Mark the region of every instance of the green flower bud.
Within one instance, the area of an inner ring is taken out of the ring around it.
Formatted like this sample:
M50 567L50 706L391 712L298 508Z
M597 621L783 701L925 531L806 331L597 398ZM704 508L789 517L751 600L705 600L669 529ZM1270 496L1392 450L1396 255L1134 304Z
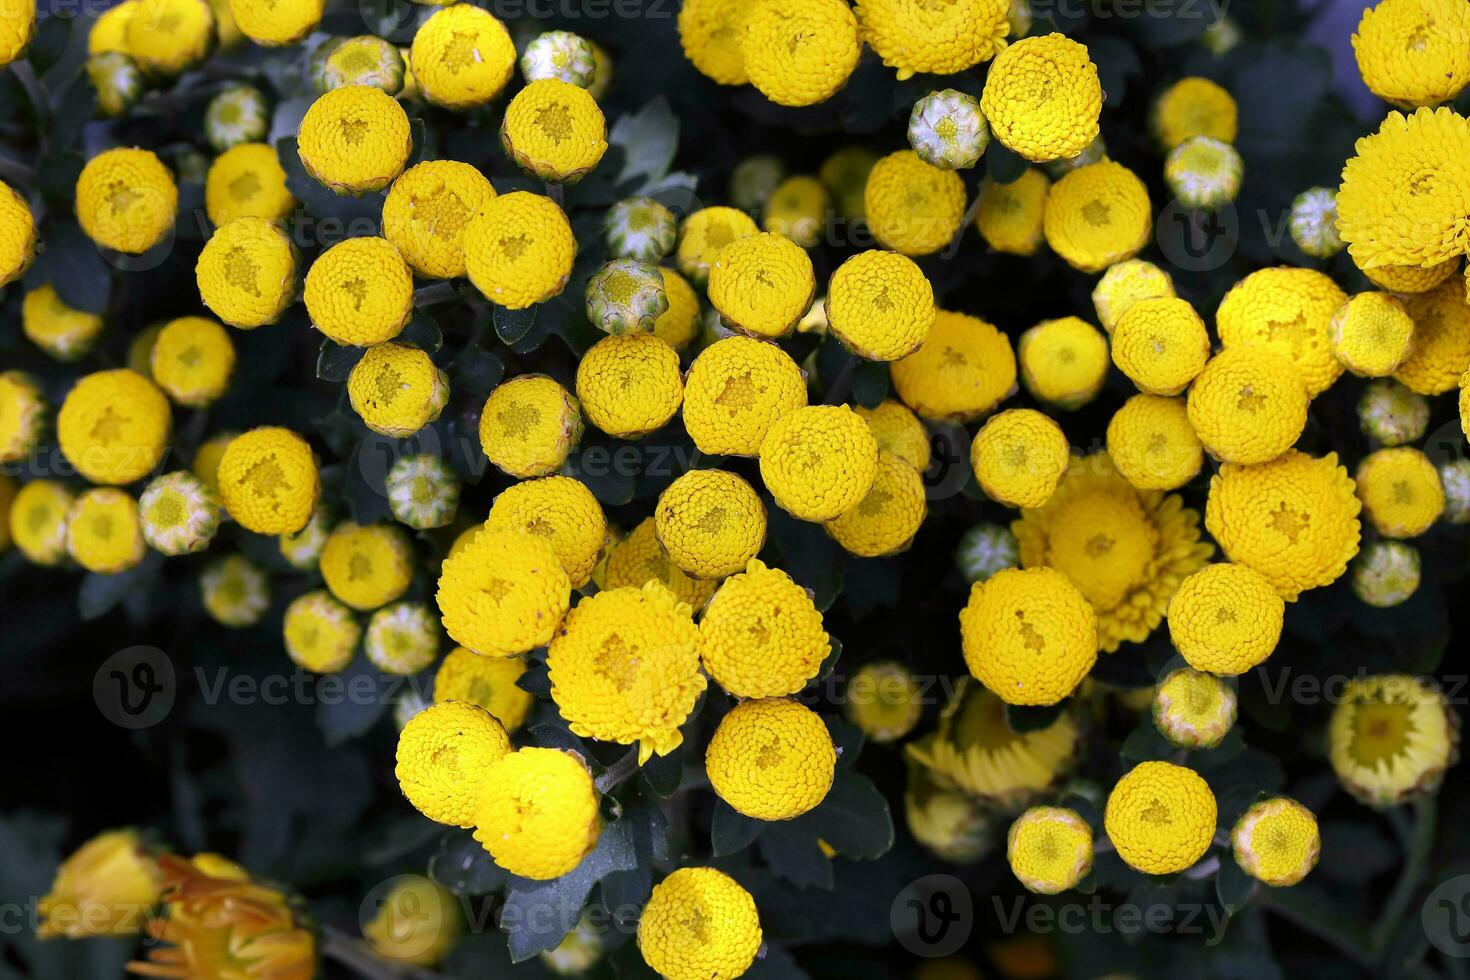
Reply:
M667 207L652 198L636 197L617 202L606 213L603 225L604 236L612 257L633 259L655 265L673 250L677 237L677 219Z
M1169 673L1156 689L1152 709L1155 725L1168 742L1177 747L1191 749L1208 749L1217 746L1233 726L1237 716L1237 697L1233 688L1215 675L1186 668L1182 668Z
M1362 431L1383 446L1397 446L1419 440L1426 431L1430 415L1430 407L1427 399L1392 379L1377 379L1366 386L1359 400L1357 409Z
M588 283L585 296L587 316L595 326L607 333L617 335L637 330L652 330L656 320L669 308L662 275L655 266L638 260L625 258L608 262L593 275Z
M991 139L991 133L977 100L967 94L953 89L946 89L926 95L914 104L908 123L908 141L920 158L934 167L946 170L972 168L984 152Z
M205 112L205 134L211 146L219 153L242 143L263 141L269 130L269 108L263 94L256 88L241 85L228 88L212 99Z
M1335 191L1322 187L1315 187L1298 194L1293 200L1289 221L1289 228L1293 241L1305 254L1320 258L1329 258L1339 253L1345 246L1336 228L1337 209Z
M1445 496L1445 506L1442 518L1451 524L1462 524L1470 522L1470 459L1463 458L1442 463L1438 468Z
M92 56L87 61L86 70L97 95L98 107L108 116L119 116L135 103L142 94L144 86L144 76L134 61L128 56L120 52L104 52Z
M545 79L555 79L584 88L589 88L593 81L596 68L596 57L591 43L577 34L559 30L542 33L527 44L520 61L521 71L528 82Z
M1351 582L1355 595L1365 603L1376 608L1386 608L1398 605L1412 596L1419 586L1421 577L1420 556L1411 544L1395 540L1378 540L1365 545L1351 566Z
M438 456L421 454L399 458L389 471L386 482L390 510L397 521L419 530L443 526L451 522L456 515L460 492L460 482L451 467Z
M142 535L148 546L165 555L174 556L198 552L207 548L218 530L220 521L220 505L214 493L199 479L187 471L177 471L157 477L149 483L139 498L139 511Z
M437 615L424 603L403 601L388 605L373 613L366 629L364 648L369 661L383 673L398 675L412 675L430 666L438 656L440 628Z
M1228 143L1206 136L1194 136L1170 151L1165 163L1165 179L1172 193L1184 206L1194 209L1213 209L1234 201L1239 191L1243 173L1243 164L1239 153Z
M322 93L348 85L364 85L378 88L391 95L396 95L403 89L405 74L404 58L397 47L371 34L325 41L314 51L310 64L312 80L318 92Z
M1017 540L1008 528L993 524L981 524L968 529L961 537L955 553L956 565L968 583L985 581L1001 570L1019 566L1019 553Z
M269 578L263 569L239 554L231 554L214 560L201 572L200 581L203 604L210 616L222 625L233 628L242 628L256 625L270 604Z
M327 504L323 503L317 506L307 524L294 534L281 535L278 540L279 550L285 560L295 568L308 571L316 569L329 534L335 523L335 516Z

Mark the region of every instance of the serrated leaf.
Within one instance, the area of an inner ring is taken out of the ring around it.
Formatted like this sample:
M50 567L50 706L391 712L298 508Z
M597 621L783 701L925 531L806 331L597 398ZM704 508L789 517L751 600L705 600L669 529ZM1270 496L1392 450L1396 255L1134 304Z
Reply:
M716 799L712 816L711 835L712 853L717 857L726 856L743 850L759 838L769 824L741 815L721 799Z
M638 864L630 827L621 819L605 826L593 851L571 872L550 881L533 881L511 876L506 901L501 911L499 927L508 934L508 944L512 961L518 963L556 946L575 925L593 887L606 876L615 872L633 870Z
M791 822L826 843L845 857L860 859L873 859L881 856L893 846L894 828L888 802L868 777L850 769L839 768L827 796L815 809Z
M620 186L631 181L637 182L637 188L629 193L640 193L643 185L662 179L668 172L678 149L679 123L666 98L659 96L635 112L622 114L614 124L608 137L609 146L620 147L624 155L623 164L615 181Z
M352 370L365 353L365 348L341 345L328 339L323 341L318 354L316 373L317 377L322 380L338 383L347 381Z
M455 830L443 835L440 840L438 850L430 860L428 870L430 877L454 894L460 896L478 896L500 891L509 879L508 874L496 864L481 844L467 831Z

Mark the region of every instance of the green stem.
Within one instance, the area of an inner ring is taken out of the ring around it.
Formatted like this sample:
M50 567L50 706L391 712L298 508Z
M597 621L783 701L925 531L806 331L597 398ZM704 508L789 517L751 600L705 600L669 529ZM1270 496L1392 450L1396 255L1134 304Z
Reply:
M1406 863L1371 934L1370 944L1376 958L1383 954L1419 887L1426 871L1435 835L1437 812L1436 808L1437 798L1432 794L1425 794L1414 801L1414 827L1406 849Z
M51 108L45 91L28 60L20 60L12 63L11 68L12 73L24 90L32 103L40 123L48 123L51 117Z
M595 782L596 789L601 793L606 794L638 770L638 748L635 746L617 760L598 777Z

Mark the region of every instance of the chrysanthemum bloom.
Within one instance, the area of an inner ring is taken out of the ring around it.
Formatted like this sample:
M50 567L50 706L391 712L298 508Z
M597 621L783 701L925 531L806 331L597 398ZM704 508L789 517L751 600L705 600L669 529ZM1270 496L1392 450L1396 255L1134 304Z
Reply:
M44 429L47 404L37 380L22 371L9 370L0 373L0 463L11 463L22 459L35 448Z
M1074 810L1052 806L1037 806L1027 810L1012 823L1007 835L1007 858L1013 873L1025 888L1034 893L1052 895L1074 888L1091 870L1093 859L1093 838L1090 826Z
M940 309L924 342L914 353L892 365L890 369L893 386L899 397L921 417L970 422L986 414L1016 389L1016 361L1009 338L993 325L976 317Z
M203 247L196 264L196 278L201 300L223 322L241 329L252 329L275 322L294 299L297 257L295 247L280 228L268 221L258 217L241 217L217 229Z
M484 774L474 815L476 828L473 836L485 847L497 864L518 877L540 880L554 879L573 870L596 845L601 828L597 794L586 762L572 753L550 748L527 747L509 753Z
M1215 457L1227 463L1256 464L1274 459L1295 445L1306 423L1309 397L1295 366L1272 348L1252 346L1228 347L1212 357L1190 389L1187 401L1188 416L1202 444Z
M1023 333L1017 345L1022 381L1034 398L1067 410L1075 410L1090 402L1101 389L1109 367L1108 341L1100 331L1079 317L1068 316L1039 323Z
M228 446L240 433L229 431L214 433L200 445L196 451L191 466L191 471L212 491L218 492L218 475L219 467Z
M535 700L533 695L517 686L517 680L525 673L526 663L518 657L481 656L463 647L455 647L444 658L434 676L433 701L438 702L453 700L473 703L491 713L505 728L508 733L513 733L523 724Z
M7 5L0 14L0 67L3 67L24 54L35 33L36 11L33 4L26 2L14 2Z
M205 112L205 134L211 146L221 154L238 145L264 141L269 132L270 110L265 98L258 88L247 85L232 85L222 91L211 100ZM126 2L113 10L129 6Z
M589 489L578 480L563 476L552 476L516 483L496 496L484 526L489 531L517 531L541 537L550 543L567 572L572 588L580 588L587 582L602 553L606 531L606 523L601 507Z
M466 228L495 195L494 187L477 169L468 164L446 160L423 161L403 173L391 186L383 206L383 235L416 273L433 278L452 278L467 274L464 241Z
M1210 356L1210 340L1204 322L1187 301L1175 297L1138 300L1116 321L1111 347L1113 361L1143 392L1171 396L1181 393L1204 368Z
M525 478L548 475L558 470L581 438L584 428L578 401L557 382L543 375L522 375L503 382L492 391L482 409L478 433L482 448L490 462L512 477Z
M1376 608L1391 608L1409 599L1417 590L1421 580L1421 567L1419 553L1412 545L1396 540L1370 541L1350 566L1350 579L1354 593L1361 601Z
M1446 499L1446 503L1443 519L1453 524L1462 524L1470 522L1470 459L1447 460L1439 465L1439 472Z
M675 257L679 271L693 283L700 286L706 285L714 259L725 247L738 239L757 234L761 231L753 219L743 211L731 207L715 206L695 211L686 217L680 227Z
M127 53L127 27L139 5L137 0L123 0L97 16L92 22L87 39L88 54L93 55L105 53ZM17 5L18 11L24 13L27 5ZM0 60L3 60L3 50L0 50Z
M640 765L656 754L665 755L683 743L680 729L707 683L699 670L698 631L692 622L690 609L655 581L638 588L627 587L600 592L584 599L568 613L550 644L547 659L553 699L575 734L625 744L637 743Z
M558 295L568 281L576 252L576 241L564 211L547 197L521 190L487 200L478 216L471 221L463 236L468 278L487 299L510 309L523 309Z
M1150 125L1164 150L1172 150L1193 137L1204 136L1229 144L1236 140L1238 125L1238 109L1235 101L1227 90L1207 78L1193 76L1182 79L1168 87L1156 99L1151 110Z
M448 379L444 372L434 365L428 354L418 348L389 342L371 346L350 371L347 386L352 408L370 430L394 438L407 438L438 418L449 397Z
M1358 402L1357 413L1362 431L1382 446L1396 446L1416 441L1424 436L1430 417L1430 407L1427 399L1392 379L1378 379L1366 385Z
M1329 759L1343 787L1362 803L1378 808L1392 807L1414 796L1437 790L1445 771L1458 757L1458 715L1446 705L1443 693L1427 679L1406 675L1382 675L1349 679L1328 723Z
M1216 830L1217 802L1207 782L1191 769L1158 760L1139 764L1121 778L1109 795L1105 811L1105 830L1120 856L1130 867L1147 874L1160 875L1178 873L1194 865L1208 850Z
M438 11L417 29L409 56L409 66L422 95L431 102L450 109L461 110L484 104L500 93L512 76L516 59L515 47L504 24L487 10L471 5L457 4Z
M312 57L311 68L312 79L318 91L323 92L353 84L368 85L381 89L389 95L396 95L402 90L405 72L404 56L393 43L372 35L358 36L327 40L318 46Z
M1053 185L1047 198L1044 219L1044 234L1050 248L1080 272L1095 273L1136 255L1148 241L1153 229L1152 212L1147 190L1141 180L1126 167L1109 159L1074 169Z
M57 938L80 939L101 936L129 936L139 933L159 900L163 885L163 876L136 829L107 830L90 839L60 864L48 893L38 901L36 935L43 940Z
M298 154L304 167L315 179L339 194L359 194L382 189L401 173L412 149L412 137L406 112L394 98L375 86L349 85L325 93L312 103L299 125Z
M1458 257L1453 257L1426 268L1415 265L1384 265L1362 271L1367 279L1380 288L1399 294L1429 292L1459 271L1460 261Z
M338 524L328 537L320 562L320 569L327 586L335 597L355 609L363 611L375 609L397 599L407 590L413 576L413 548L409 537L400 527L390 524L359 525L349 520Z
M966 203L964 183L956 173L931 166L909 149L886 155L873 166L864 189L864 209L869 228L876 240L885 247L908 256L932 254L945 247L961 231Z
M364 636L364 651L370 663L383 673L393 675L412 675L424 670L437 659L440 635L438 625L429 607L425 603L403 601L384 606L373 613L369 619Z
M785 698L744 699L721 720L708 746L704 763L712 786L719 798L745 816L764 821L790 820L813 809L824 799L832 784L837 756L830 733L820 716L799 702Z
M540 33L526 45L520 60L522 75L530 82L546 79L552 79L589 89L595 73L596 59L592 43L578 35L570 32L557 30Z
M1246 565L1225 562L1207 565L1185 578L1169 602L1167 617L1171 642L1192 668L1221 676L1236 676L1265 661L1275 649L1281 635L1285 603L1269 581Z
M889 399L872 409L858 406L854 409L867 423L878 443L880 451L888 451L906 462L920 474L926 471L930 463L932 453L928 433L923 424L911 410L899 402Z
M991 59L1006 46L1009 0L959 0L953 3L929 4L915 0L861 0L856 7L862 38L882 59L884 64L897 70L898 78L903 81L916 73L954 74Z
M686 279L674 269L662 267L658 270L663 280L669 308L656 319L653 330L654 335L677 351L684 352L694 340L699 329L700 309L700 299Z
M973 583L960 619L964 657L971 673L1008 704L1052 705L1069 696L1094 665L1098 648L1097 616L1088 600L1063 573L1050 568L1004 569L986 581Z
M845 691L844 710L849 720L860 729L870 741L880 744L895 742L911 732L922 716L923 706L920 683L904 665L896 661L878 661L866 664L851 676Z
M1058 33L1019 39L999 55L989 70L980 104L999 142L1032 163L1074 158L1096 139L1103 94L1097 71L1086 46Z
M94 348L104 326L103 318L99 315L68 306L49 282L25 293L21 306L21 328L26 337L50 357L58 361L69 362L80 359Z
M998 413L986 422L972 442L970 452L972 469L981 487L990 498L1010 507L1040 507L1049 499L1070 464L1070 448L1063 430L1051 418L1034 409L1013 409Z
M612 335L622 335L637 331L651 331L659 317L669 309L663 276L657 267L641 260L622 258L605 263L588 281L585 293L585 306L588 319L601 330Z
M1165 162L1165 178L1170 191L1181 204L1192 209L1212 210L1234 201L1239 192L1243 174L1243 162L1239 153L1231 144L1206 136L1194 136L1182 143L1169 152Z
M936 317L931 283L913 260L895 252L868 250L845 260L831 276L824 306L831 331L850 349L859 355L872 360L895 361L906 357L925 341Z
M942 169L966 169L974 166L990 142L990 129L976 99L954 88L932 92L915 102L909 118L907 133L910 146L926 164Z
M1404 109L1435 105L1453 99L1470 81L1470 48L1465 41L1470 32L1470 11L1455 0L1382 0L1373 7L1365 9L1352 42L1360 74L1368 88L1377 96Z
M320 496L320 480L317 465L310 448L302 437L287 429L275 427L261 427L234 438L225 450L219 465L217 479L218 491L228 513L246 529L265 534L289 534L300 530L310 518Z
M1144 300L1173 299L1176 295L1172 277L1168 272L1151 262L1141 259L1128 259L1109 266L1093 289L1092 298L1098 321L1108 333L1112 333L1123 316L1137 303Z
M512 750L504 727L488 711L470 702L449 700L437 703L414 716L400 733L397 745L395 774L404 795L413 806L430 819L449 826L474 827L480 791L489 768Z
M811 259L801 247L783 236L766 232L760 232L736 240L718 252L709 268L708 292L711 303L720 313L725 324L738 331L760 338L776 339L787 334L810 306L816 288Z
M1027 256L1034 255L1045 241L1043 227L1045 204L1051 185L1049 178L1040 170L1032 168L1025 171L1013 182L1004 184L988 178L982 181L974 222L977 230L992 250L1003 253Z
M602 230L610 255L614 258L627 258L655 265L672 251L676 243L678 227L674 213L661 203L649 197L636 197L621 200L608 209L603 219Z
M604 338L585 353L578 365L576 384L578 399L589 420L602 431L623 438L636 438L662 428L678 411L684 394L678 355L670 346L650 332L639 332Z
M459 478L445 460L436 455L420 454L400 457L387 474L386 485L389 507L395 519L418 530L443 526L453 521L457 511L460 492Z
M655 887L638 921L637 945L647 965L668 980L725 980L743 975L751 966L763 943L756 904L750 894L728 875L713 868L693 867L674 870Z
M825 186L818 178L808 175L794 175L781 182L763 204L761 223L762 230L785 236L805 248L814 247L820 242L831 204L830 196Z
M220 520L220 505L215 493L194 475L185 471L176 471L158 477L151 481L140 496L138 503L143 538L150 547L165 555L174 556L199 552L207 548L217 532Z
M324 588L301 595L286 608L283 624L283 642L287 653L293 663L305 670L326 674L341 671L350 663L362 634L362 627L351 609L336 599Z
M1157 685L1152 704L1152 715L1156 728L1171 745L1191 750L1210 749L1219 745L1235 723L1237 715L1237 697L1234 690L1212 673L1201 672L1190 668L1181 668L1171 672Z
M543 79L530 83L514 96L505 112L500 132L501 142L507 154L526 172L547 181L569 183L578 181L595 167L607 149L605 117L593 97L583 88L557 79Z
M690 0L681 5L677 20L677 27L684 54L698 71L722 85L743 85L749 81L741 51L744 21L750 6L740 0Z
M1310 399L1332 386L1344 369L1333 353L1330 338L1330 319L1348 297L1330 277L1318 271L1298 268L1275 267L1254 271L1231 288L1216 311L1216 328L1223 347L1254 346L1271 348L1291 362L1304 381Z
M1140 490L1176 490L1196 477L1203 464L1203 447L1189 419L1184 399L1143 394L1132 397L1114 414L1107 427L1106 442L1109 457L1126 480Z
M171 412L167 397L149 380L127 368L86 374L67 394L57 415L57 435L62 453L80 475L93 482L120 485L130 483L149 473L164 455L171 428Z
M75 496L62 484L56 481L43 479L25 483L17 493L11 505L8 517L10 539L30 563L45 566L59 565L67 556L66 547L67 532L66 524Z
M391 340L399 334L413 314L413 279L410 267L393 244L385 238L365 236L349 238L327 249L313 262L305 277L304 300L313 325L337 344L367 347Z
M702 579L718 579L744 569L764 545L767 527L765 507L751 485L740 476L721 469L692 469L677 478L659 495L654 517L657 538L675 564L687 574Z
M239 30L257 44L266 47L278 47L293 44L303 39L316 28L323 16L324 0L285 0L281 3L270 0L229 0L229 9Z
M1361 461L1354 476L1358 495L1363 505L1363 514L1382 536L1392 538L1412 538L1424 533L1439 517L1444 508L1444 496L1438 473L1424 453L1413 447L1395 447L1376 450Z
M1337 230L1336 223L1337 215L1336 192L1330 188L1314 187L1297 195L1293 200L1289 220L1289 230L1293 241L1302 252L1317 258L1330 258L1342 251L1345 245Z
M644 519L622 540L611 546L607 560L593 576L602 590L627 586L640 587L647 582L656 581L673 593L680 602L688 605L695 611L700 610L714 593L718 584L716 580L694 578L678 567L657 537L654 517Z
M863 46L852 9L843 0L793 0L789 2L755 4L743 16L739 43L742 62L751 84L771 101L783 106L806 106L824 102L841 89L856 66Z
M205 184L205 207L210 220L217 226L223 226L240 217L255 217L275 222L285 218L297 203L286 186L286 174L280 163L274 147L262 142L242 142L221 153L210 166Z
M800 520L827 522L857 505L866 497L878 473L878 445L866 423L846 406L808 406L787 412L770 427L760 447L760 470L767 489L780 507Z
M1316 865L1321 851L1321 840L1316 818L1305 806L1288 797L1275 797L1254 802L1237 821L1231 832L1231 843L1235 861L1247 874L1269 886L1278 887L1295 885L1305 878Z
M851 145L840 148L824 160L818 171L818 177L830 193L838 214L850 222L864 217L863 197L868 175L878 159L878 155L864 146Z
M1358 517L1361 507L1353 482L1333 452L1321 458L1290 450L1270 462L1252 466L1225 464L1211 482L1205 517L1206 527L1230 560L1247 565L1267 579L1285 600L1294 602L1302 591L1331 584L1344 573L1348 561L1357 553L1361 529Z
M183 317L167 323L157 336L150 355L150 376L178 404L190 407L201 407L216 400L225 393L232 377L236 358L234 346L227 331L216 321L203 317Z
M684 387L683 421L696 447L705 454L755 456L768 430L781 416L807 405L806 382L798 365L778 346L745 337L728 337L709 346L692 362Z
M139 0L126 24L127 52L148 75L163 77L176 75L205 58L214 39L215 15L206 0Z
M141 530L137 503L128 493L111 487L99 487L85 491L74 500L66 520L67 553L82 569L99 574L114 574L135 567L142 559L146 550Z
M982 801L941 781L929 769L910 761L904 801L905 822L912 836L928 850L948 861L958 864L972 864L995 849L996 821L993 810ZM905 746L910 749L919 743L911 741Z
M222 625L232 628L245 628L253 626L261 620L270 602L270 582L266 571L242 555L232 554L213 560L200 575L201 596L204 607L210 616Z
M29 266L34 256L36 233L34 219L26 200L7 184L0 181L0 286L6 285L20 277Z
M446 955L463 933L465 924L458 897L424 875L406 874L397 877L369 920L362 924L363 937L376 953L392 963L432 968Z
M961 536L955 551L955 559L958 569L969 583L985 581L1001 570L1020 566L1018 543L1009 528L993 524L980 524L966 530Z
M825 525L828 534L850 553L862 557L876 557L894 554L907 549L927 515L925 489L921 475L911 464L892 453L880 449L876 476L869 492L859 503Z
M516 655L548 643L569 605L571 585L565 569L550 543L542 538L522 533L506 532L493 533L481 530L442 563L436 596L445 629L453 641L485 657Z
M1334 315L1330 323L1329 334L1335 356L1353 374L1364 377L1384 377L1395 372L1412 353L1414 340L1414 322L1398 299L1384 292L1364 292L1351 297Z
M1470 359L1470 306L1461 283L1452 279L1428 292L1400 297L1415 325L1413 352L1392 376L1418 394L1437 395L1454 389Z
M75 209L83 231L100 246L132 254L143 253L163 240L173 229L177 212L178 192L173 175L152 151L135 148L119 148L104 151L89 160L77 179Z

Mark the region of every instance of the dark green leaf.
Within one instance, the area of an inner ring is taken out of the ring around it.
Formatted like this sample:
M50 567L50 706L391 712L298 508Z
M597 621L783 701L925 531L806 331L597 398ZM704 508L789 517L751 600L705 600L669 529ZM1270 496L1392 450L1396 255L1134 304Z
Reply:
M458 391L466 391L481 401L498 385L504 376L505 366L499 357L477 346L462 351L454 363L453 373L454 389Z
M1151 717L1145 717L1125 739L1119 753L1126 762L1134 763L1142 761L1167 759L1176 751L1158 731Z
M871 409L881 404L888 395L889 389L889 374L888 365L883 362L863 360L859 362L853 373L852 382L852 390L855 400L864 407Z
M83 620L93 620L106 614L136 591L147 591L162 570L162 556L157 552L148 550L139 565L127 571L109 575L89 573L83 578L78 591L78 612Z
M744 849L756 840L769 825L760 821L741 815L721 799L716 799L712 816L711 843L713 854L718 857L734 854Z
M35 262L24 278L27 290L50 283L66 305L95 314L106 314L110 300L112 283L111 271L94 243L87 238L74 220L49 220L43 223L40 237L45 246L38 252Z
M816 888L831 890L834 884L832 862L822 851L815 835L809 828L797 825L797 820L768 824L758 841L758 848L762 856L775 874L799 888Z
M587 763L594 776L598 775L603 771L603 767L578 736L562 725L554 724L541 724L530 727L528 734L533 745L544 748L550 748L573 753L583 758Z
M527 665L525 672L517 679L516 683L518 687L534 695L545 697L549 697L551 693L551 687L547 667L544 659L532 659Z
M1216 894L1221 904L1229 915L1233 915L1246 905L1255 889L1255 880L1245 873L1229 855L1222 856L1220 868L1215 878Z
M328 339L323 341L318 354L316 374L319 379L336 383L345 382L354 368L365 352L365 348L340 345Z
M1009 184L1019 179L1030 166L1026 160L1004 146L997 140L992 140L985 152L984 156L987 175L998 184Z
M323 698L317 706L316 721L328 746L336 746L363 735L387 713L392 699L389 692L398 686L387 679L363 657L357 657L339 674L345 694L341 697ZM373 687L377 689L374 695L364 696L366 690Z
M1041 706L1006 705L1007 726L1013 731L1020 734L1044 730L1053 724L1065 709L1066 701L1054 705Z
M537 318L538 306L532 306L522 309L511 309L497 305L493 307L493 321L497 336L507 345L512 345L523 338L531 329Z
M894 827L887 801L868 777L850 769L839 768L827 796L815 809L791 822L795 826L824 841L845 857L867 859L880 857L892 847L894 840Z
M684 767L684 745L664 755L655 755L639 769L642 782L660 798L670 798L677 790L682 780Z
M490 855L469 831L455 830L442 835L436 854L430 860L428 872L433 879L457 896L476 896L489 894L501 890L510 876L494 862Z
M842 716L834 714L827 714L822 716L837 751L837 764L839 768L851 768L861 755L867 739L863 731Z
M499 927L508 934L511 959L520 962L558 945L576 923L593 886L613 872L634 870L637 866L637 857L630 829L622 820L605 825L595 849L570 873L549 881L531 881L511 876L507 898L501 912Z
M425 309L416 309L407 325L395 339L398 343L410 345L431 354L437 352L443 344L443 335L442 330L435 316Z

